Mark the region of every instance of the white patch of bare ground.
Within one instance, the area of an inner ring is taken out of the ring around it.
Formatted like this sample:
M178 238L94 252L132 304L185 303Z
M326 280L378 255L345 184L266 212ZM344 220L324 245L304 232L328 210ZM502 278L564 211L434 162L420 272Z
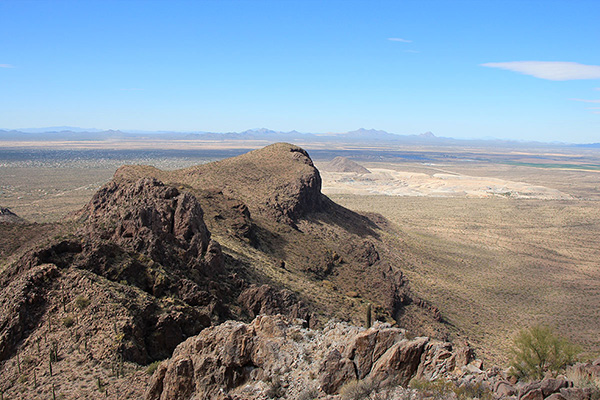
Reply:
M463 197L478 198L501 197L524 199L562 200L572 199L572 196L553 188L521 182L489 177L480 177L449 173L436 173L431 175L426 173L398 171L390 169L376 168L370 168L370 174L361 174L353 172L339 172L321 171L323 182L323 193L327 195L342 194L405 196L446 197Z

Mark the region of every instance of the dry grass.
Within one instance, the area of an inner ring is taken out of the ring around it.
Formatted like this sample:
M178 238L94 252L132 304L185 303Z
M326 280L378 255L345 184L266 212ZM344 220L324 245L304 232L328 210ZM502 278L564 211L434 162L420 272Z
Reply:
M514 333L520 328L538 322L556 325L560 332L592 350L600 348L599 333L600 271L598 267L600 256L600 208L597 201L551 201L535 200L404 197L334 195L333 200L349 208L365 212L379 212L396 224L398 231L396 236L390 236L386 239L397 247L404 260L404 270L416 291L441 309L444 316L462 334L474 341L487 358L506 360L504 354Z

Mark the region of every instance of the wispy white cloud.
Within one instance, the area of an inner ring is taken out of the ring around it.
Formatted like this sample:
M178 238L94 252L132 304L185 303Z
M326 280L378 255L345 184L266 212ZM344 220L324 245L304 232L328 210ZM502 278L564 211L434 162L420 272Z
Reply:
M15 68L15 66L10 64L0 64L0 68Z
M585 79L600 79L600 66L594 65L586 65L573 62L557 62L535 61L516 61L514 62L484 63L481 66L503 69L548 80L559 81Z
M405 39L401 38L388 38L389 41L401 42L406 43L412 43L412 40Z
M569 100L576 101L590 103L600 103L600 99L583 99L573 98Z

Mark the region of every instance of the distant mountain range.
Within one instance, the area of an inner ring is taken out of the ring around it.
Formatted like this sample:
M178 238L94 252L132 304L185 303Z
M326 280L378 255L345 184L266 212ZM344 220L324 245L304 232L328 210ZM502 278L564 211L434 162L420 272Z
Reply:
M264 128L251 129L240 132L231 132L223 133L199 131L195 132L120 130L103 130L64 126L59 127L31 128L12 130L0 129L0 141L106 141L159 139L164 140L200 140L221 141L244 140L262 140L272 142L281 142L304 143L308 142L333 143L378 143L428 145L482 145L511 146L528 144L539 146L573 146L591 148L600 148L600 143L582 144L575 145L562 143L525 142L494 139L485 139L473 140L439 137L430 132L412 135L402 135L391 133L381 130L361 128L353 131L338 133L303 133L295 130L287 132L277 131Z

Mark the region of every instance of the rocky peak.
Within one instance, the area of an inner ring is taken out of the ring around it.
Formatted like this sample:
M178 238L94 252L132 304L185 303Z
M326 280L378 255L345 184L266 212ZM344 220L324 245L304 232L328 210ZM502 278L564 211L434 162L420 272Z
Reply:
M164 264L169 265L182 259L191 262L195 261L206 252L210 241L210 234L203 220L203 210L195 197L187 193L181 193L177 188L166 185L155 178L145 177L134 182L122 180L113 180L98 191L83 212L85 223L84 230L91 235L99 235L105 239L146 255Z
M324 203L321 191L321 177L307 152L301 148L287 143L277 143L240 156L175 172L186 183L194 187L216 188L225 194L243 201L251 211L288 224L292 223L310 212L319 210Z

